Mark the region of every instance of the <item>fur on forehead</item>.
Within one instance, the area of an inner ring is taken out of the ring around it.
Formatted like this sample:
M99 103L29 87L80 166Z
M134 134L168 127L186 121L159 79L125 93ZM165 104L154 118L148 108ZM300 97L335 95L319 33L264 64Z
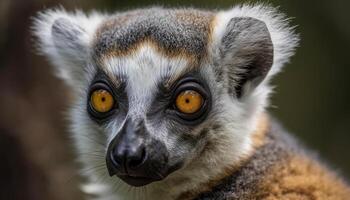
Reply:
M51 9L41 12L34 20L33 30L38 42L39 51L49 57L50 61L55 65L57 74L72 86L78 87L86 77L87 65L100 56L106 56L130 52L138 48L136 44L152 43L159 51L169 55L179 54L190 55L194 58L199 59L209 53L214 58L219 58L219 46L228 24L233 17L250 17L260 20L265 23L270 34L273 45L273 65L267 76L267 80L279 71L293 53L298 42L298 38L284 16L275 9L268 6L258 5L237 6L227 11L213 12L191 9L175 9L153 8L136 10L108 15L95 12L86 15L82 11L68 12L63 9Z
M117 85L123 82L127 83L127 88L129 99L130 108L129 112L134 112L134 108L136 113L140 114L141 110L147 108L147 103L153 99L149 98L159 89L159 85L169 88L181 77L190 72L196 72L200 73L200 69L199 66L186 56L166 57L152 45L145 44L132 54L123 56L116 56L103 59L103 62L99 66L108 76Z
M124 55L134 51L138 46L146 41L150 42L166 55L181 54L188 54L198 58L202 57L206 54L211 32L211 22L214 16L212 12L190 9L166 9L158 7L152 8L135 10L110 16L100 27L96 33L96 39L94 45L94 54L98 57L103 57L107 55Z

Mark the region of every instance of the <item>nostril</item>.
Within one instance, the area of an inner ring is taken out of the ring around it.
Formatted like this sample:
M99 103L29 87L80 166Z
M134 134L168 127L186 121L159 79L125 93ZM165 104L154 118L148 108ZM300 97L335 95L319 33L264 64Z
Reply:
M112 163L115 167L120 166L120 164L123 162L120 162L120 158L118 158L118 157L113 150L112 152L111 150L110 154L110 158L112 162Z
M122 146L117 146L111 150L109 154L111 166L112 167L111 169L115 170L120 173L132 173L136 171L140 168L141 168L147 158L147 153L145 148L141 146L137 148L132 148L130 147L126 148Z
M139 150L129 157L128 156L127 164L127 168L131 169L135 169L139 167L145 162L146 158L146 152L145 148L142 148Z

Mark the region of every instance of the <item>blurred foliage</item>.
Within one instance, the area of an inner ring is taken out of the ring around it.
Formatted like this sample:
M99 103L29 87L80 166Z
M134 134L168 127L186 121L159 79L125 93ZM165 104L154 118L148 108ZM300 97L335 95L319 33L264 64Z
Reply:
M36 55L31 39L30 32L31 17L35 15L37 11L61 5L70 10L77 8L87 11L94 9L109 12L151 5L185 7L189 6L210 9L228 8L244 1L222 0L211 1L207 0L172 0L168 1L132 0L125 1L117 0L86 1L80 0L64 0L60 1L50 0L1 0L0 5L0 132L0 154L2 161L0 168L0 199L53 199L77 200L82 198L77 186L79 176L75 175L72 152L67 131L67 124L59 110L64 110L68 104L67 95L67 88L58 80L51 75L49 65L43 58ZM342 0L327 1L323 0L316 1L294 0L267 1L274 6L279 6L281 11L292 17L292 24L297 25L296 29L302 40L296 54L286 68L273 82L276 86L272 101L271 111L283 124L309 146L313 149L317 149L320 155L334 167L346 176L350 177L350 160L348 154L350 150L350 103L350 86L349 82L350 66L349 52L350 44L350 14L348 10L350 6L350 1Z

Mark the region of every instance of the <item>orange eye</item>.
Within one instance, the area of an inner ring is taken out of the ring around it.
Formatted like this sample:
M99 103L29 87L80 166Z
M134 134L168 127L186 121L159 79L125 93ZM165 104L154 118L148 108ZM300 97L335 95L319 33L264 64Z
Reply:
M101 89L97 89L99 90L95 90L91 95L91 105L95 111L102 113L108 112L109 111L113 108L114 104L114 99L110 92L106 91L108 90Z
M197 92L193 90L186 90L182 92L176 97L176 101L175 103L178 110L183 113L188 114L192 114L198 111L199 111L203 104L203 99L202 95Z

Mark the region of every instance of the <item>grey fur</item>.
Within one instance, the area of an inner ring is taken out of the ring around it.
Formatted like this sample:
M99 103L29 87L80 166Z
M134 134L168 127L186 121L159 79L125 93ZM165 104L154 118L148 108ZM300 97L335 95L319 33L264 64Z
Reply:
M85 58L87 55L87 48L81 40L85 32L83 28L76 24L74 24L68 20L63 18L61 18L56 20L52 26L52 35L54 44L56 47L57 51L58 51L62 54L67 57L70 57L71 60L77 61L80 59L75 56L74 52L81 52L78 54Z
M136 10L110 15L104 15L97 13L87 16L82 13L68 13L63 10L50 10L41 14L35 25L35 33L40 40L42 50L57 67L61 77L68 82L75 91L76 99L70 113L74 138L84 169L106 162L106 148L118 134L127 120L135 121L141 120L145 123L143 130L148 132L147 139L161 143L163 147L154 147L151 154L158 150L166 152L168 165L177 170L170 174L160 174L166 178L148 186L150 194L144 199L174 199L187 191L198 190L199 186L213 180L227 168L239 163L242 156L251 152L252 148L249 136L257 124L256 117L268 106L267 99L270 89L267 81L262 82L269 70L269 78L276 74L293 53L297 38L282 16L274 9L259 5L255 6L239 6L227 11L214 12L191 9L175 9L153 8ZM190 81L209 86L204 90L212 97L204 118L191 124L184 121L174 108L175 91L165 95L157 95L161 84L166 89L174 83L183 79L187 74L199 79ZM227 186L247 192L276 159L282 158L280 148L272 141L270 146L263 147L249 164L232 177ZM100 78L111 90L118 91L118 85L125 85L125 91L116 93L116 101L119 109L103 123L97 123L88 116L89 91L97 88L92 87L99 71L104 71L106 77ZM106 176L107 170L95 170L88 173L89 185L83 189L90 194L98 194L98 199L132 199L132 194L125 190L115 191L115 186L128 186L114 177L107 179L101 184L95 181ZM228 189L213 190L213 195L203 194L200 198L223 197L229 194ZM244 85L245 90L249 85L252 92L239 100L233 94L240 95L236 88ZM101 159L97 160L86 154L86 150L99 152ZM161 172L160 166L149 170ZM138 49L141 42L150 42ZM261 164L261 169L254 168L255 164ZM198 62L194 69L193 58ZM92 137L94 140L86 140L86 136ZM148 142L153 148L156 143ZM196 77L190 72L196 70ZM106 145L97 145L97 141ZM270 71L272 59L274 64ZM247 183L242 182L248 177Z
M226 32L222 39L222 45L220 49L221 56L228 68L228 78L230 87L228 88L230 93L241 97L242 89L248 81L252 82L252 86L255 87L263 80L272 66L273 58L273 46L270 35L265 23L256 19L248 17L240 17L238 18L232 18L228 24ZM231 90L235 89L235 91Z
M81 50L82 46L80 43L80 39L81 35L84 31L83 28L79 27L79 26L72 23L68 20L63 18L61 18L56 20L52 26L52 33L54 40L55 38L54 42L57 48L61 48L68 47L73 48L78 51L79 50ZM65 45L61 44L62 40L63 41Z
M249 161L237 171L233 173L230 177L226 177L222 182L222 183L214 187L212 191L200 195L194 200L221 200L228 199L232 200L249 199L249 196L257 192L257 184L263 180L269 172L269 169L286 160L293 154L304 154L300 146L295 139L280 126L276 121L272 120L271 128L266 137L266 144L259 148Z
M98 32L97 38L94 49L97 56L105 55L108 51L126 51L132 46L137 43L148 39L157 43L162 48L170 52L181 50L199 57L203 56L206 52L206 48L208 43L209 31L210 22L213 16L212 12L207 12L195 10L179 10L169 9L153 8L151 9L137 10L130 12L115 15L109 18ZM188 19L192 17L194 19Z

